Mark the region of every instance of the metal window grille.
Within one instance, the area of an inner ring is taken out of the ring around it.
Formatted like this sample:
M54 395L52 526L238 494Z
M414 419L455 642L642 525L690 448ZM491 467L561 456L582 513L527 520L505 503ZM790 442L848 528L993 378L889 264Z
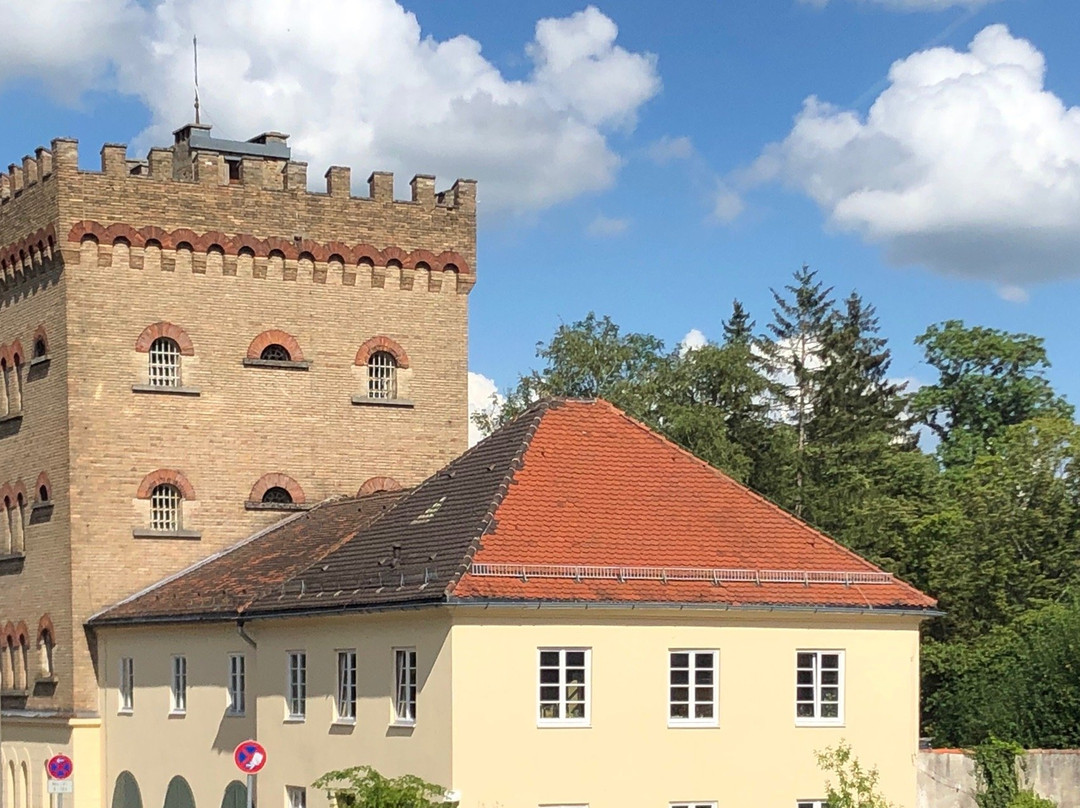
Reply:
M263 503L280 504L290 504L294 501L291 495L284 487L275 486L268 489L263 495L261 500Z
M306 652L290 652L288 656L288 686L289 718L302 718L306 716Z
M369 398L378 399L395 399L397 395L396 379L397 363L395 358L390 353L383 351L377 351L368 358L368 392Z
M244 654L232 654L229 658L229 712L235 715L243 715L246 710L246 660Z
M133 667L133 658L127 657L121 659L120 666L120 709L123 711L129 711L133 710L133 688L134 684Z
M281 361L291 361L291 355L285 347L279 344L272 344L267 346L261 351L260 358L264 360Z
M180 385L180 349L175 341L166 337L159 337L152 342L149 351L149 384L153 386L168 387L175 387Z
M717 684L717 651L680 650L669 652L669 718L672 723L713 723L716 719Z
M172 661L171 706L172 712L181 713L186 712L187 668L186 656L173 656Z
M396 688L395 711L397 722L416 722L416 712L417 689L416 680L416 651L412 649L397 649L395 653L395 674Z
M306 788L294 786L286 786L288 808L306 808Z
M799 651L797 655L796 708L796 718L802 720L836 722L841 721L842 681L842 653L837 651Z
M170 484L160 484L151 491L151 530L175 531L180 529L181 521L181 507L182 497L178 488Z
M587 688L589 651L585 649L552 649L540 651L539 668L539 717L542 722L584 722L588 720Z
M352 650L338 652L338 678L337 715L339 719L355 720L356 696L356 652Z

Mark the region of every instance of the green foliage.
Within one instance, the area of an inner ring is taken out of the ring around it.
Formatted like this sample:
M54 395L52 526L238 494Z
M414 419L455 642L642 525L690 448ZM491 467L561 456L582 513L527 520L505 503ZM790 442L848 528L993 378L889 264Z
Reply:
M362 766L326 773L313 783L313 787L326 790L329 799L334 799L338 808L434 808L449 805L445 800L446 789L411 775L406 775L395 778L386 778L370 766Z
M1052 800L1038 796L1033 791L1025 790L1019 792L1009 803L1008 808L1057 808L1057 804Z
M862 765L853 753L850 745L842 741L834 748L828 748L817 753L817 761L820 768L830 775L826 788L826 802L830 808L892 808L892 804L881 795L878 786L879 775L876 768L868 768Z
M1017 762L1018 757L1023 754L1023 748L1015 743L1002 741L992 735L975 748L973 756L976 764L976 782L977 786L976 801L979 808L1008 808L1019 792Z

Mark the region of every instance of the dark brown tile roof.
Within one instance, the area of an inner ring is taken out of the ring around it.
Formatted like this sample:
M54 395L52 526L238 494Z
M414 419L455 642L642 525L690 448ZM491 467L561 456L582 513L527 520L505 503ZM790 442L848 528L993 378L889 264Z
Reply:
M409 492L323 504L94 617L91 624L234 617L457 602L534 601L676 603L813 608L932 610L935 601L881 570L602 401L552 401L539 403Z

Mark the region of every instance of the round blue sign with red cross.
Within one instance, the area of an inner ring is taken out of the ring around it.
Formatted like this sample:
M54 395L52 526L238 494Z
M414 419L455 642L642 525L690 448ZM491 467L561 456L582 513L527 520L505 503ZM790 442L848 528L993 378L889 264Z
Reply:
M266 763L267 757L265 748L255 740L248 740L239 744L234 751L234 762L240 770L248 774L254 774L260 771Z
M46 766L50 778L58 780L66 780L73 774L73 761L67 755L59 754L50 758L47 762Z

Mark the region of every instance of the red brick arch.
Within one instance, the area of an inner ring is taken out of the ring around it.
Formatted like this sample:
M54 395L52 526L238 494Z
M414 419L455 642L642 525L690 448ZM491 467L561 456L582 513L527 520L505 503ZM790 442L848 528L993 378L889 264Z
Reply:
M277 472L265 474L256 481L249 494L248 501L253 502L261 502L264 494L271 488L278 487L285 489L290 495L294 504L302 504L306 501L303 489L294 479L287 475Z
M8 354L13 364L21 364L25 356L25 352L21 344L20 340L16 339L8 348Z
M0 635L0 639L2 639L5 645L16 644L17 639L15 625L9 620L4 626Z
M303 353L299 343L290 333L277 329L270 329L259 334L248 347L246 356L250 359L258 359L265 348L273 344L280 344L287 350L292 361L303 361Z
M188 356L194 355L194 351L192 341L184 329L172 323L161 321L149 326L141 333L135 344L135 350L144 353L148 352L153 341L160 337L166 337L175 341L179 347L181 355Z
M46 472L42 471L39 474L36 481L34 490L37 501L51 501L52 497L52 485ZM39 493L43 486L47 493L45 500L41 500Z
M357 496L363 496L382 491L394 491L402 489L402 485L392 477L384 476L376 476L370 478L363 483L357 492Z
M388 337L380 335L365 341L358 349L354 362L358 366L365 366L373 353L384 351L391 354L395 359L399 368L406 370L409 366L409 358L403 347L395 341Z
M29 647L30 643L29 641L30 635L27 625L24 621L20 620L14 627L14 636L19 642L19 643Z
M195 490L184 473L174 469L158 469L146 475L140 483L136 495L138 499L149 499L154 488L161 484L170 484L175 486L180 492L183 498L189 501L195 499Z
M37 634L37 643L40 645L46 632L54 645L56 641L56 633L50 615L46 612L39 620Z

